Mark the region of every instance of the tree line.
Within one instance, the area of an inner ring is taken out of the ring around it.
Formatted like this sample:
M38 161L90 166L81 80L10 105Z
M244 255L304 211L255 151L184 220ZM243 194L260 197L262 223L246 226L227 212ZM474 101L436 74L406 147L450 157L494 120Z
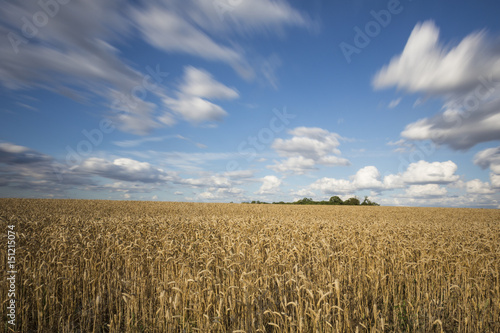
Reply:
M282 201L276 202L272 202L272 204L285 204L306 205L350 205L373 206L380 206L379 204L368 199L368 196L365 196L362 202L356 197L352 197L344 201L338 196L332 196L329 200L315 201L311 198L305 198L292 202L286 202ZM247 204L269 204L268 202L256 201L249 202L241 202Z

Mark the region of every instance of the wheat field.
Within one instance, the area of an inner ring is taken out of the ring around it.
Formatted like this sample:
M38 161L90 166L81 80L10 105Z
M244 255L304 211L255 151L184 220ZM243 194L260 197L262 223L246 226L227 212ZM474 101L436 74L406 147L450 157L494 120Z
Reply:
M264 205L74 200L0 199L0 221L3 236L8 225L15 225L17 236L16 261L17 273L17 295L16 330L6 324L7 285L4 278L1 284L3 331L34 332L500 332L500 211L478 209ZM2 270L6 271L6 237L2 237Z

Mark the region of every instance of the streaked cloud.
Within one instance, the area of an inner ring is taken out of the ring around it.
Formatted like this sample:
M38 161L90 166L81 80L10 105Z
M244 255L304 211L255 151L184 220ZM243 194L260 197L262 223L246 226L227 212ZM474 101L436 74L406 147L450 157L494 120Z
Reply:
M398 99L391 100L388 105L388 108L392 109L393 108L394 108L399 105L402 99L403 98L396 98Z
M217 105L209 101L209 99L231 99L238 98L239 94L235 89L227 87L214 79L208 72L189 66L184 69L184 76L183 81L180 85L175 97L165 97L163 100L165 105L175 114L187 121L193 124L198 124L209 121L219 121L228 114L227 112Z

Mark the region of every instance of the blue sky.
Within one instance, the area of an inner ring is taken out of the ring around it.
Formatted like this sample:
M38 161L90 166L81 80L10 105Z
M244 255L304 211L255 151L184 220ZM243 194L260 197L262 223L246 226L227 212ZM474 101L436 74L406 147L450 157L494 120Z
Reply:
M496 0L480 1L333 1L235 0L102 1L51 0L38 2L1 1L0 24L0 197L72 198L215 202L270 201L290 201L306 197L322 200L337 194L343 198L367 196L383 205L475 207L500 208L500 6Z

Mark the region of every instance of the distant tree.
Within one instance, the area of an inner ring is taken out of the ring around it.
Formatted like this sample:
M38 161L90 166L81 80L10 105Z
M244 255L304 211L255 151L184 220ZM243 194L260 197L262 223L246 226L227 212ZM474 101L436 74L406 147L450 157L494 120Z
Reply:
M364 201L360 204L362 205L377 206L379 206L379 204L368 199L368 196L365 196Z
M332 196L329 200L330 204L335 205L342 205L343 203L342 199L340 197L336 196Z
M313 204L314 202L312 198L304 198L299 200L295 203L300 204L305 204L305 205L309 204Z
M286 202L282 201L276 202L272 202L272 204L288 204L311 205L360 205L360 203L360 201L357 197L353 197L343 201L340 197L336 196L332 196L328 201L322 200L324 201L315 201L311 198L305 197L296 201L292 202ZM378 206L380 205L369 200L366 195L362 205L367 205ZM241 202L247 204L270 204L267 202L263 202L258 200L254 200L250 202Z
M360 201L357 197L353 197L348 199L342 204L347 205L360 205Z

